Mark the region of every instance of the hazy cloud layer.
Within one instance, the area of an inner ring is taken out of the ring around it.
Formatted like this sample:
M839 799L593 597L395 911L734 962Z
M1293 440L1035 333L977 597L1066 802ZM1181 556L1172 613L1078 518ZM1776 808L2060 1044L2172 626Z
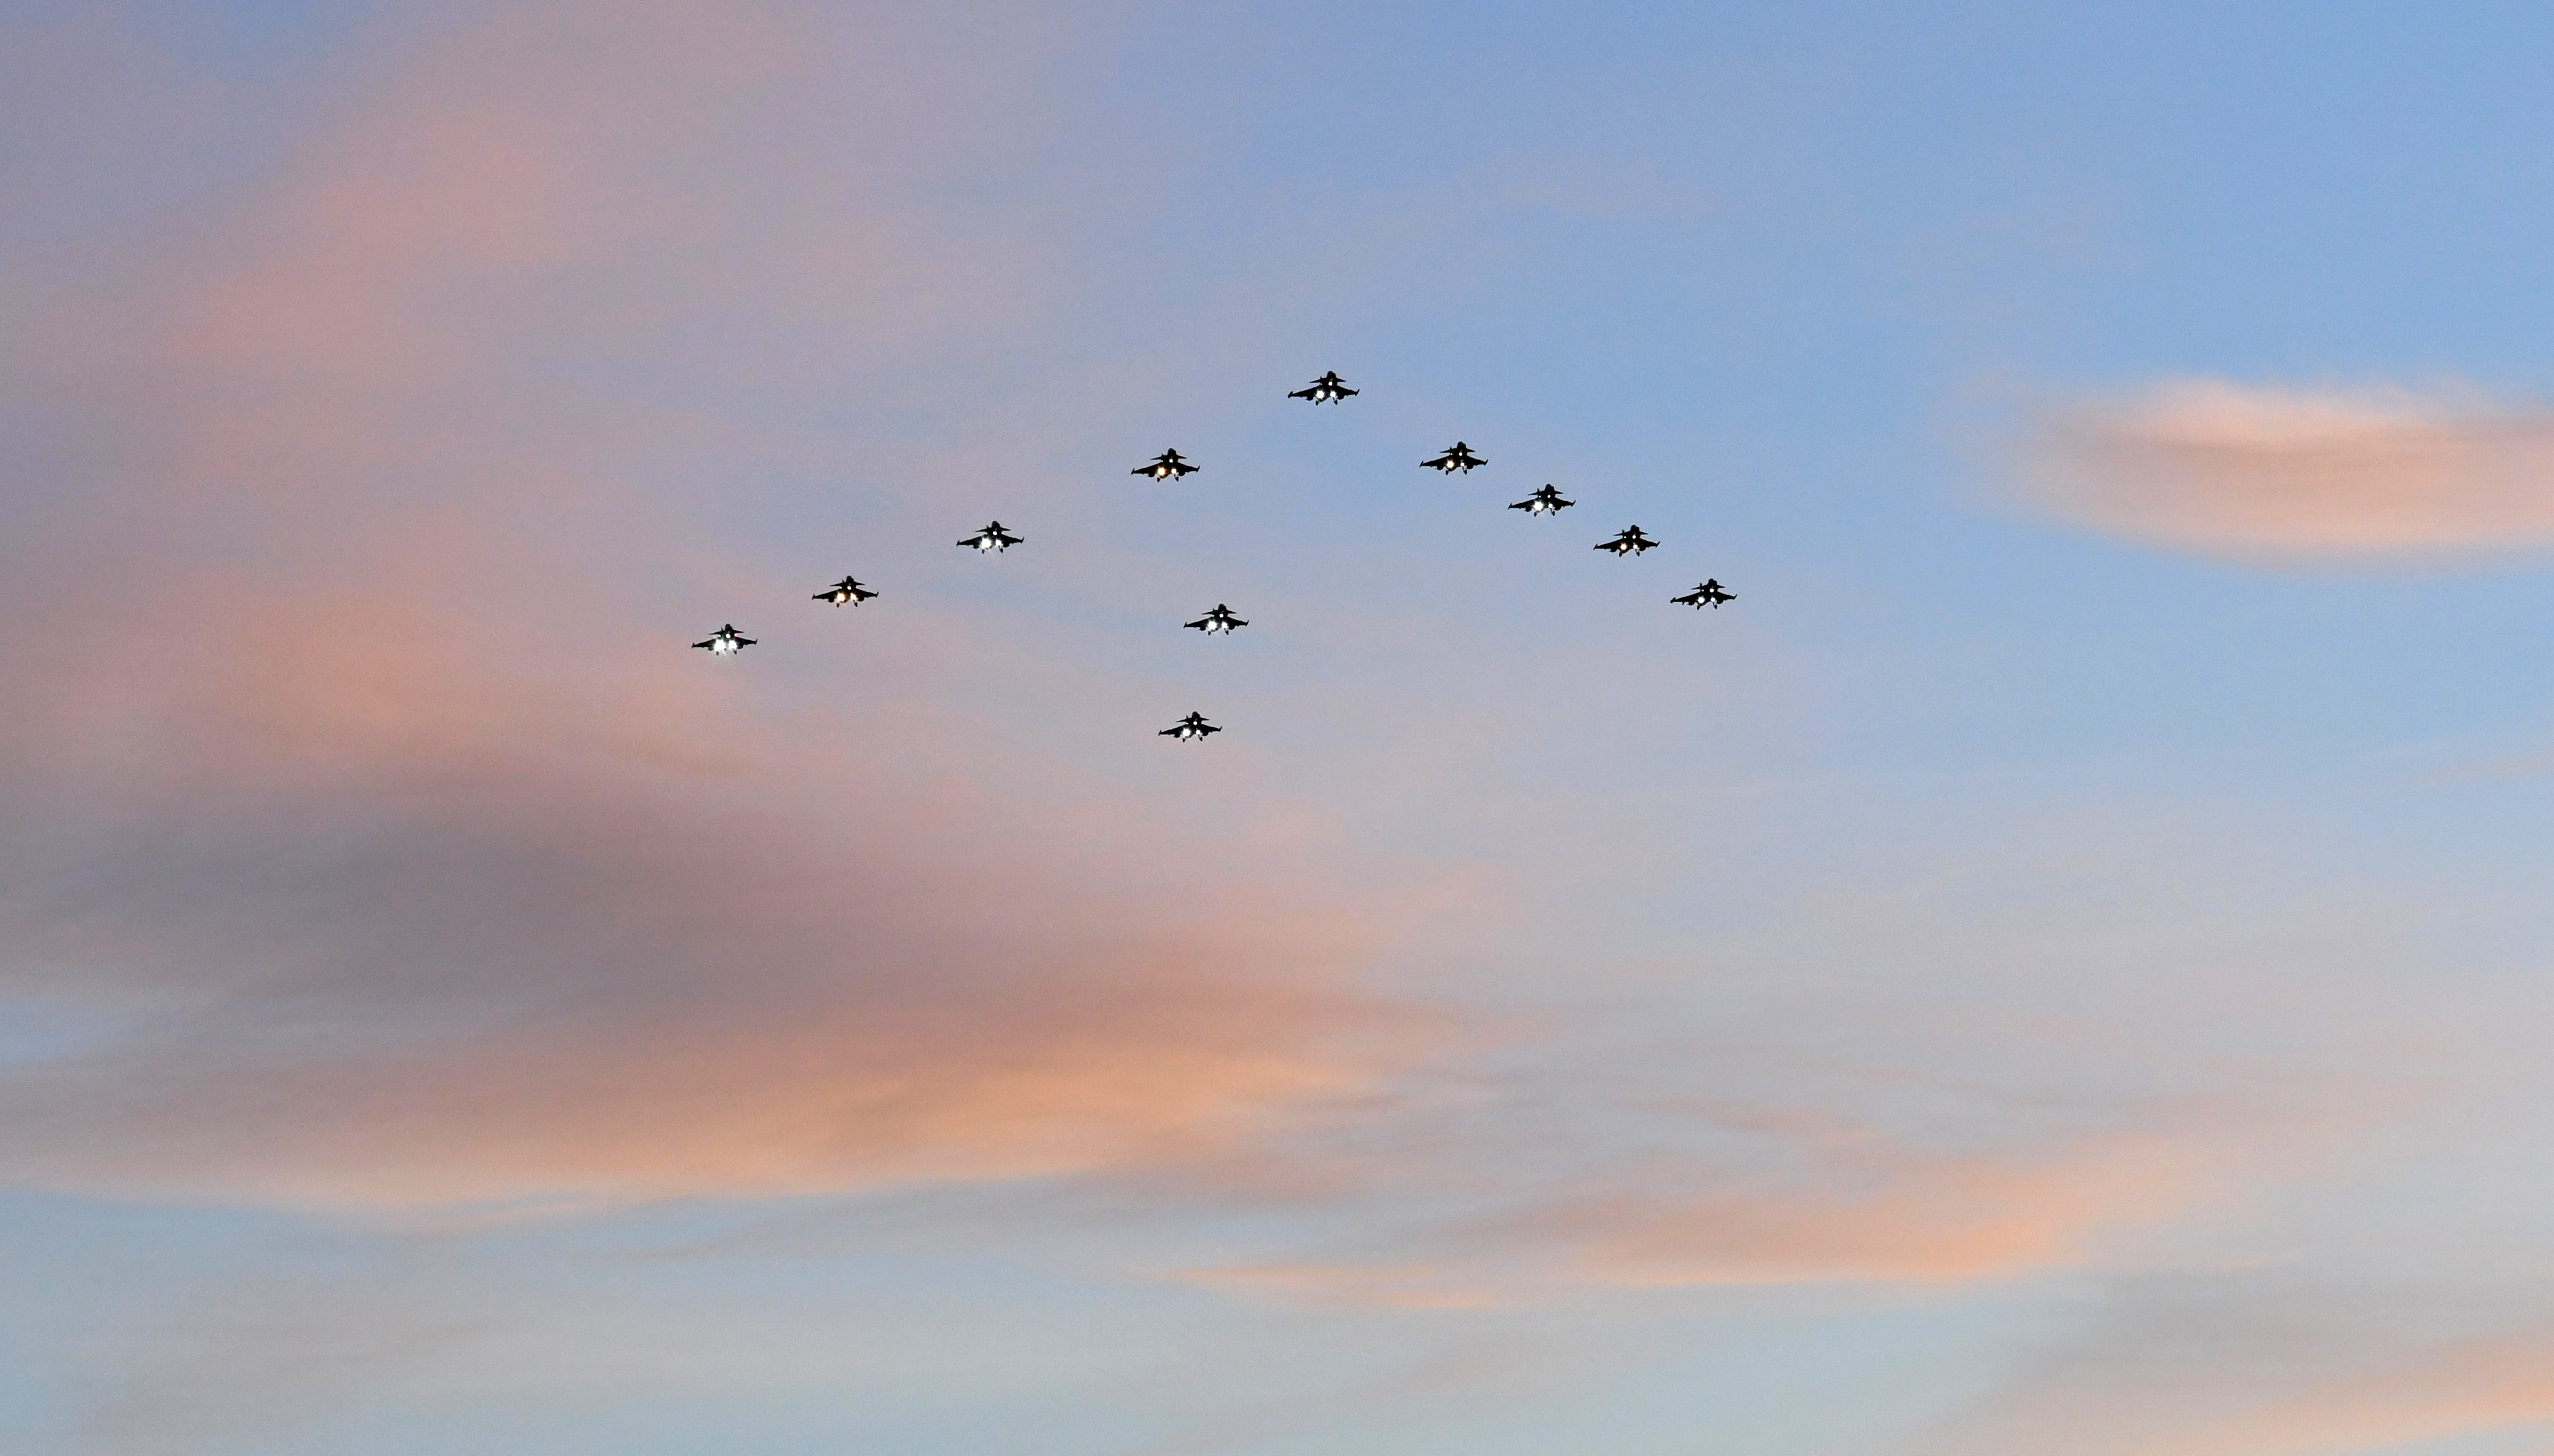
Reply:
M2554 409L2503 403L2471 391L2255 386L2205 378L2167 381L2139 392L2049 413L2020 468L2025 497L2052 511L2104 530L2169 547L2236 556L2337 561L2541 547L2554 542Z
M1023 5L920 27L883 11L646 2L485 7L380 49L338 109L254 175L76 265L4 347L15 405L0 503L0 995L63 1014L0 1067L0 1183L122 1198L389 1213L621 1206L1043 1180L977 1226L909 1215L1008 1252L1076 1193L1128 1222L1244 1211L1249 1230L1097 1263L1150 1290L1455 1321L1710 1287L1985 1285L2126 1263L2280 1176L2297 1144L2383 1116L2353 1104L2303 1132L2247 1081L2337 1081L2334 1022L2400 1011L2350 981L2398 964L2331 907L2299 898L2294 927L2251 928L2087 867L2107 920L2009 873L1964 900L1929 845L1920 884L1894 895L1835 867L1827 900L1772 909L1707 952L1672 804L1592 799L1535 851L1649 877L1583 876L1576 922L1520 949L1491 943L1535 914L1341 831L1330 807L1250 777L1247 744L1219 743L1220 779L1142 794L1075 755L987 729L984 681L1030 681L1059 722L1121 698L1107 658L1062 663L904 591L871 613L817 609L727 527L779 470L837 482L856 443L871 479L972 526L991 447L919 428L961 375L982 417L1058 417L991 385L1087 280L1041 203L970 200L971 184L1037 171L1041 68L1073 36ZM2053 509L2148 540L2219 551L2336 555L2506 545L2554 534L2529 482L2554 426L2455 400L2190 384L2052 421L2031 487ZM320 1280L143 1350L95 1422L101 1450L175 1450L202 1421L263 1422L458 1360L536 1386L595 1356L581 1328L516 1362L514 1303L374 1291L410 1318L384 1333ZM2517 1318L2231 1396L2189 1428L2158 1414L2118 1452L2260 1456L2294 1449L2244 1424L2328 1405L2415 1435L2539 1410L2537 1326ZM2151 1402L2187 1366L2133 1366L2123 1385L2058 1359L1976 1415L1977 1450L2047 1448L2040 1413ZM1474 800L1454 751L1406 742L1323 762L1327 783ZM1508 201L1618 220L1638 179L1554 154ZM1372 973L1452 907L1484 963L1385 996ZM685 650L743 599L823 623L736 663ZM874 1352L850 1338L749 1371L820 1389ZM1521 714L1572 690L1513 655L1484 667ZM1420 1364L1430 1388L1513 1379L1504 1354ZM710 1379L685 1349L596 1378ZM1621 643L1591 650L1618 692L1653 665ZM1570 1042L1580 1016L1658 1034L1617 1047ZM1637 992L1606 958L1646 936ZM2269 1005L2287 1062L2246 1039ZM1404 622L1402 672L1441 644ZM1482 1013L1501 994L1566 1011ZM1661 717L1626 697L1627 734Z
M1778 1117L1754 1133L1811 1171L1770 1182L1705 1155L1589 1177L1567 1129L1523 1127L1487 1109L1444 1126L1388 1086L1467 1018L1364 994L1359 973L1440 905L1342 849L1304 804L1238 791L1225 837L1172 828L1080 766L974 752L968 674L1055 669L901 602L893 674L857 698L761 655L728 665L682 650L706 601L762 600L771 584L687 536L728 457L770 459L747 412L654 404L668 372L707 394L740 378L800 386L819 357L841 397L1004 339L1040 314L1049 260L1034 216L957 229L915 178L1006 158L1033 129L987 97L1030 66L1037 34L965 56L966 82L945 94L921 82L946 36L777 6L743 11L673 4L494 11L387 57L366 96L248 188L132 257L111 258L21 346L13 371L58 406L9 604L16 617L78 625L8 638L10 802L0 906L20 992L93 1008L92 1036L8 1071L0 1167L21 1183L148 1196L384 1207L791 1194L911 1181L1159 1168L1426 1201L1432 1179L1478 1191L1440 1236L1608 1284L1993 1278L2070 1259L2094 1229L2154 1218L2174 1154L2069 1139L1948 1154ZM1354 1113L1391 1152L1285 1137ZM855 102L809 79L830 67L879 81ZM1069 700L1106 698L1104 677L1055 675ZM968 486L925 471L906 489L932 500ZM871 627L786 598L835 632ZM63 543L113 554L110 581ZM1490 1175L1520 1152L1552 1168ZM710 319L744 344L702 347Z

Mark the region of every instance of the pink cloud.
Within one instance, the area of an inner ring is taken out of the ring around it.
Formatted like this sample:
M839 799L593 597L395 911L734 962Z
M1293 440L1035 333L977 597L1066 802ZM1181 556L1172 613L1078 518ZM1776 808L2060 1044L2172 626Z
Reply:
M2318 1456L2554 1426L2554 1340L2547 1336L2541 1288L2503 1279L2489 1287L2320 1284L2289 1269L2256 1266L2121 1285L2088 1326L2020 1368L2009 1381L1915 1447L1995 1456L2063 1446L2094 1456Z
M2554 410L2508 405L2459 390L2303 389L2191 379L2166 382L2126 397L2051 414L2023 464L2019 483L2027 499L2061 515L2120 535L2181 549L2265 559L2340 560L2540 547L2554 541Z
M1199 1158L1301 1107L1358 1089L1427 1041L1422 1019L1354 993L1353 973L1390 933L1365 909L1304 886L1180 883L1182 907L1103 867L1155 865L1142 823L1006 804L960 779L911 784L875 758L851 757L804 726L744 716L696 661L604 685L546 683L504 660L469 623L367 599L179 584L198 615L173 637L122 639L45 664L50 691L12 724L13 762L47 766L7 785L21 824L0 915L16 946L142 1016L129 1046L12 1075L0 1159L16 1180L49 1186L327 1204L806 1192L898 1180L1046 1174Z
M2131 1255L2131 1238L2227 1196L2234 1158L2228 1147L2200 1137L2129 1130L2083 1133L2031 1145L1952 1152L1823 1111L1759 1111L1720 1107L1723 1128L1747 1134L1753 1148L1650 1153L1620 1167L1593 1160L1530 1186L1522 1178L1490 1194L1504 1209L1414 1225L1349 1257L1279 1259L1178 1271L1175 1277L1199 1286L1283 1302L1354 1307L1470 1309L1551 1303L1584 1290L1830 1285L1968 1285L2098 1266ZM1523 1149L1469 1147L1376 1176L1382 1181L1480 1186L1480 1170Z
M2168 1441L2172 1456L2299 1456L2399 1445L2516 1427L2554 1426L2554 1338L2534 1334L2489 1336L2460 1341L2388 1369L2334 1378Z
M739 421L608 394L585 372L668 359L653 333L699 322L824 341L827 370L883 373L942 338L1031 315L1034 238L988 231L947 248L861 140L947 111L946 148L999 148L965 108L1027 63L1016 48L983 47L943 94L892 71L918 42L872 16L840 33L809 9L668 3L501 7L404 48L358 100L255 187L181 223L141 258L110 259L15 349L53 401L48 446L69 482L8 545L6 669L25 684L0 720L9 838L0 854L0 918L20 990L92 1002L123 1019L109 1043L7 1071L0 1176L19 1184L149 1197L375 1207L758 1195L1204 1162L1374 1083L1433 1045L1443 1023L1356 987L1410 912L1341 884L1296 805L1267 806L1284 847L1219 873L1214 851L1056 764L973 759L948 668L982 645L921 610L902 622L907 710L846 718L685 650L708 619L634 631L657 579L822 611L684 540L679 466L755 443ZM883 79L849 104L809 77L817 56ZM806 135L788 169L737 150L770 135ZM773 112L853 130L770 127Z
M1458 1270L1437 1263L1365 1263L1306 1261L1232 1265L1175 1271L1171 1277L1196 1287L1284 1301L1329 1306L1423 1310L1491 1309L1511 1303L1511 1295L1484 1287Z
M1803 1186L1737 1185L1686 1198L1624 1194L1565 1204L1535 1216L1538 1226L1577 1247L1583 1274L1602 1283L1645 1287L1858 1282L1948 1285L2081 1266L2103 1236L2155 1223L2185 1210L2211 1191L2211 1158L2189 1144L2134 1135L2092 1138L2048 1156L1944 1154L1873 1142L1829 1179Z
M2 606L45 628L0 640L15 693L0 726L12 838L0 846L0 916L20 986L108 1008L122 1034L0 1080L0 1178L128 1196L379 1208L809 1193L902 1182L1169 1169L1266 1189L1426 1203L1441 1178L1491 1211L1445 1218L1391 1257L1236 1260L1194 1279L1298 1299L1455 1305L1572 1281L1612 1285L1988 1279L2058 1265L2190 1197L2200 1175L2181 1152L2131 1137L1960 1156L1790 1129L1812 1169L1788 1182L1695 1158L1554 1185L1519 1160L1577 1164L1575 1143L1486 1109L1432 1123L1392 1095L1466 1020L1369 993L1361 974L1443 908L1285 793L1232 789L1228 833L1146 809L1099 774L980 730L965 694L979 665L1043 674L1085 703L1112 687L910 608L856 697L774 650L719 665L681 647L751 593L814 616L803 591L694 543L689 466L775 451L751 415L605 388L612 371L689 368L692 384L893 390L912 364L1042 316L1049 266L1035 223L960 228L894 168L1003 155L1015 128L970 111L1028 67L998 45L947 65L949 95L900 67L914 42L874 18L838 35L797 9L666 4L499 9L388 59L381 81L256 187L178 228L138 264L109 264L21 349L54 397L67 490L11 551ZM1392 1158L1300 1133L1391 1123ZM1441 756L1410 752L1393 790L1460 777Z

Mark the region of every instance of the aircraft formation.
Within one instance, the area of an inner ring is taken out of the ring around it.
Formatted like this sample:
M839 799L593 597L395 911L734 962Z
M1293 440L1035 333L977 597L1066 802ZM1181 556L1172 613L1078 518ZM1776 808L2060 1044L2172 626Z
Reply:
M1334 372L1328 372L1286 396L1317 404L1341 402L1360 393ZM1174 449L1167 449L1129 474L1161 482L1177 482L1201 469ZM1026 540L994 520L955 544L982 554L998 554ZM1452 446L1420 465L1445 475L1465 474L1490 464L1459 439ZM1531 516L1555 516L1577 504L1564 497L1556 486L1548 484L1506 508L1526 511ZM1640 555L1663 544L1634 524L1592 548L1621 558ZM837 584L813 595L813 601L857 608L880 595L848 574ZM1220 602L1199 619L1183 624L1208 636L1226 635L1250 623ZM693 645L718 657L735 656L755 642L730 623ZM1223 729L1194 711L1157 734L1183 742L1199 742ZM1668 599L1675 605L1716 609L1737 599L1715 579L1707 579L1692 592Z

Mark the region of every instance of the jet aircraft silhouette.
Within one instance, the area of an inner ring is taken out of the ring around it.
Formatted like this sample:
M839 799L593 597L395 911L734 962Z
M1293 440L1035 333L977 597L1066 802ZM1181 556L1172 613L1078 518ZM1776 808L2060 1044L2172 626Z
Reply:
M1690 606L1699 609L1707 604L1715 610L1724 602L1735 600L1734 594L1726 592L1715 579L1709 579L1691 593L1670 599L1674 604Z
M1327 372L1305 389L1290 392L1288 397L1305 398L1315 404L1326 402L1336 402L1360 392L1346 386L1336 372Z
M1628 554L1636 555L1661 544L1644 535L1640 526L1633 525L1609 541L1599 543L1593 548L1620 556Z
M1158 481L1179 479L1187 474L1194 473L1200 468L1186 462L1177 450L1167 450L1149 463L1134 469L1130 474L1138 476L1146 476Z
M1202 714L1193 712L1169 728L1159 730L1158 735L1171 736L1180 741L1203 741L1207 735L1220 731L1219 728L1209 724Z
M829 602L838 607L846 605L857 605L879 595L874 591L864 587L855 578L848 576L838 584L813 596L812 600Z
M956 544L961 547L970 547L981 553L1006 551L1009 546L1021 543L1023 539L1005 531L998 520L993 520L986 527L969 537L960 539Z
M1201 619L1184 624L1188 628L1198 629L1210 635L1220 633L1228 634L1239 626L1248 624L1247 620L1238 617L1223 604L1219 604Z
M1526 510L1533 515L1553 514L1575 504L1562 497L1555 487L1548 484L1527 499L1510 504L1509 508Z
M755 644L756 639L745 638L732 623L724 625L707 639L692 644L694 648L710 650L714 656L733 655L740 652L744 647Z
M1467 473L1474 468L1487 464L1485 460L1474 455L1465 443L1458 440L1454 445L1435 459L1423 461L1423 467L1436 469L1443 473L1451 474L1458 471Z

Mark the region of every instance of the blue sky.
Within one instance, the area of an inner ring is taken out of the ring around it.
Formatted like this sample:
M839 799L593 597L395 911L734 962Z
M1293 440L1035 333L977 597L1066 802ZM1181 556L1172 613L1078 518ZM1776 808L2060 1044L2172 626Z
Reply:
M0 715L1 1449L48 1453L1303 1452L2525 1456L2554 1436L2554 1288L2543 1266L2546 674L2554 423L2542 375L2546 15L2517 5L1447 7L642 5L0 6L0 306L10 324L0 447L13 694ZM886 594L853 613L805 600L849 569ZM992 515L1029 539L999 559L949 548ZM1335 410L1283 397L1325 368L1364 391ZM1179 488L1126 474L1167 445L1207 467ZM730 663L682 645L732 619L761 644ZM1217 600L1254 622L1224 642L1176 630ZM1152 731L1194 707L1228 729L1195 750ZM1502 508L1549 480L1580 502L1555 521ZM1467 478L1415 468L1459 436L1492 462ZM1587 548L1635 520L1666 545L1629 562ZM1740 594L1717 614L1666 604L1708 574Z

